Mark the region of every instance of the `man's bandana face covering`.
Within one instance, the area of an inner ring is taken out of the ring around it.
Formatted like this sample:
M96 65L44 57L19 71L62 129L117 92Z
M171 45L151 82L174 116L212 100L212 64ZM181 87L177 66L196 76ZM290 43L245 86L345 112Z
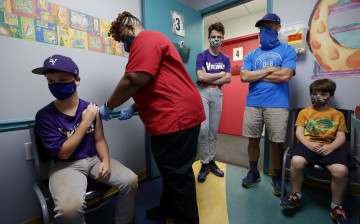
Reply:
M124 50L129 53L130 52L130 48L132 43L135 38L134 36L128 36L128 34L125 38L124 43L123 41L124 45Z
M50 91L56 99L60 100L64 100L68 98L75 92L76 88L76 86L75 81L71 81L73 82L62 84L64 83L59 83L49 84L49 87Z
M223 39L221 38L209 38L209 42L212 47L216 48L220 47L221 43L222 45Z
M261 48L264 49L270 49L274 48L280 44L280 43L278 39L278 34L275 29L264 27L260 29L260 40Z
M312 106L319 107L326 105L329 99L330 98L325 98L321 96L317 95L311 95L311 103L314 105Z

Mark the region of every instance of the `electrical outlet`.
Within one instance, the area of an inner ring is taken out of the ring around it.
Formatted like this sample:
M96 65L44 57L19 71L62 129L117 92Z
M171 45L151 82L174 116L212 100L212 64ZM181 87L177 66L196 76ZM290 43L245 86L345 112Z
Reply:
M32 146L32 142L23 143L25 144L26 161L27 160L31 160L33 159Z

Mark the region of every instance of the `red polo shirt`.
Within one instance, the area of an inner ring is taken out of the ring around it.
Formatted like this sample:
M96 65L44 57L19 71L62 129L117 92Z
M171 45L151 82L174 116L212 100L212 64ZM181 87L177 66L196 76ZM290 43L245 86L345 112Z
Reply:
M125 73L141 71L149 74L154 77L150 82L133 96L133 98L138 108L139 115L146 127L150 135L155 135L175 132L193 127L205 120L205 115L202 100L200 95L185 67L177 50L171 41L166 36L159 32L155 31L142 31L136 37L131 46L128 62Z

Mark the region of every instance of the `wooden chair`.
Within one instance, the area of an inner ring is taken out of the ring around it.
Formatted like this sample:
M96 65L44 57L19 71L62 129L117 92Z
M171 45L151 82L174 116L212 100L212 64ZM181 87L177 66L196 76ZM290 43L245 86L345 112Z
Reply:
M41 207L42 219L44 224L48 224L52 223L53 219L54 202L49 189L49 167L51 160L50 156L35 132L35 125L31 124L29 128L32 145L32 149L37 177L37 182L32 185L34 189ZM98 209L110 201L110 199L117 195L118 192L116 188L110 186L93 180L90 178L88 178L88 184L85 198L87 206L86 213L88 213Z
M356 171L360 171L360 159L356 156L354 144L353 145L354 134L351 125L351 115L355 112L351 110L341 109L336 109L344 114L346 124L348 131L346 134L346 141L342 147L342 149L346 152L349 162L348 168L350 173L349 181L350 185L360 186L360 180L356 176ZM284 153L283 159L282 172L281 197L284 197L285 191L285 172L290 170L291 158L291 150L295 145L297 140L295 134L296 129L295 124L297 116L303 108L299 108L293 110L290 117L292 125L293 125L292 132L290 136L290 146L287 147ZM309 165L305 168L304 172L304 176L312 180L318 181L324 183L331 183L331 175L329 171L325 168L321 166L314 164L316 165ZM354 173L354 175L350 174Z

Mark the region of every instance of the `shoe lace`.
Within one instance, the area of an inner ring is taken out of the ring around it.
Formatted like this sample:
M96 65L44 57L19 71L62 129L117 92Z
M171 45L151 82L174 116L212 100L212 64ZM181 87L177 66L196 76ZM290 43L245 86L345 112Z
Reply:
M295 192L293 192L288 196L288 200L291 201L298 202L299 200L299 198Z
M246 179L248 180L252 180L254 177L254 173L255 175L254 171L250 170L249 171L247 174Z
M332 211L332 212L334 216L334 217L338 217L340 214L344 219L348 219L348 215L345 211L341 206L339 206L335 207Z

